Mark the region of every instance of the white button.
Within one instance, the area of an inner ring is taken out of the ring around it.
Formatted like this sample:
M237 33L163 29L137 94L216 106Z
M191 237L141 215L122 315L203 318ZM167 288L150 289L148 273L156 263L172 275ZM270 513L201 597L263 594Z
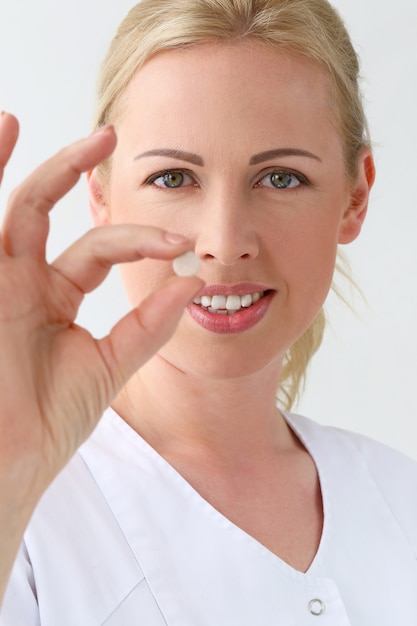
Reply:
M311 614L315 616L320 616L324 614L325 610L325 604L319 599L314 599L309 602L308 608Z

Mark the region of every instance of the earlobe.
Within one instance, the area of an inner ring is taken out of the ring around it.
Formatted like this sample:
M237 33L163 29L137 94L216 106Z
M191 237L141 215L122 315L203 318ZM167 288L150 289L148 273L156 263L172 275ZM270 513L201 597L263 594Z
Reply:
M103 186L99 179L96 168L87 173L87 177L89 192L89 206L94 225L99 226L105 225L110 223L110 215L109 208L106 201Z
M364 148L360 156L357 181L350 194L350 198L349 205L343 216L339 234L339 244L347 244L355 240L360 232L366 216L370 192L375 179L375 166L371 150L368 148Z

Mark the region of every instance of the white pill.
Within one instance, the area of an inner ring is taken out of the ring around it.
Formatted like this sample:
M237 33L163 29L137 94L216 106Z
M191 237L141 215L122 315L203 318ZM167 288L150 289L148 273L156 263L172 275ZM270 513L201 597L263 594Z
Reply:
M200 268L200 261L197 255L193 252L189 251L175 258L173 262L173 269L175 273L179 276L191 276L197 274Z

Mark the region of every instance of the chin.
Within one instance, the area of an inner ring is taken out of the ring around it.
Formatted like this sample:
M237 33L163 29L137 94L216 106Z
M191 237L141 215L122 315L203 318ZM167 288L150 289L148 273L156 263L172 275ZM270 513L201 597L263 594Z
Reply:
M258 343L256 351L252 346L241 347L234 342L216 342L203 346L193 346L181 351L173 350L172 345L168 344L161 350L160 354L168 363L187 374L211 380L231 380L251 376L270 367L276 368L278 378L283 353L260 352Z

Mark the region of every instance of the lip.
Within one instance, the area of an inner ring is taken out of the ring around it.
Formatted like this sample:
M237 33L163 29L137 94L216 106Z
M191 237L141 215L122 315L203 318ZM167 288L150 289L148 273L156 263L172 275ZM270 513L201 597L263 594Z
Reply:
M272 289L265 284L251 283L248 282L244 283L240 283L227 285L225 284L213 284L205 286L198 295L201 296L208 295L206 296L222 295L226 296L231 295L237 295L241 296L252 293L269 291Z
M277 292L273 290L266 289L259 285L251 285L248 290L248 284L241 284L233 286L218 285L206 287L199 295L244 295L248 293L254 293L258 291L268 291L260 300L248 307L230 315L223 315L210 312L199 305L192 303L188 305L187 310L194 321L206 330L219 334L234 334L243 332L253 327L262 320L268 310L273 299Z

